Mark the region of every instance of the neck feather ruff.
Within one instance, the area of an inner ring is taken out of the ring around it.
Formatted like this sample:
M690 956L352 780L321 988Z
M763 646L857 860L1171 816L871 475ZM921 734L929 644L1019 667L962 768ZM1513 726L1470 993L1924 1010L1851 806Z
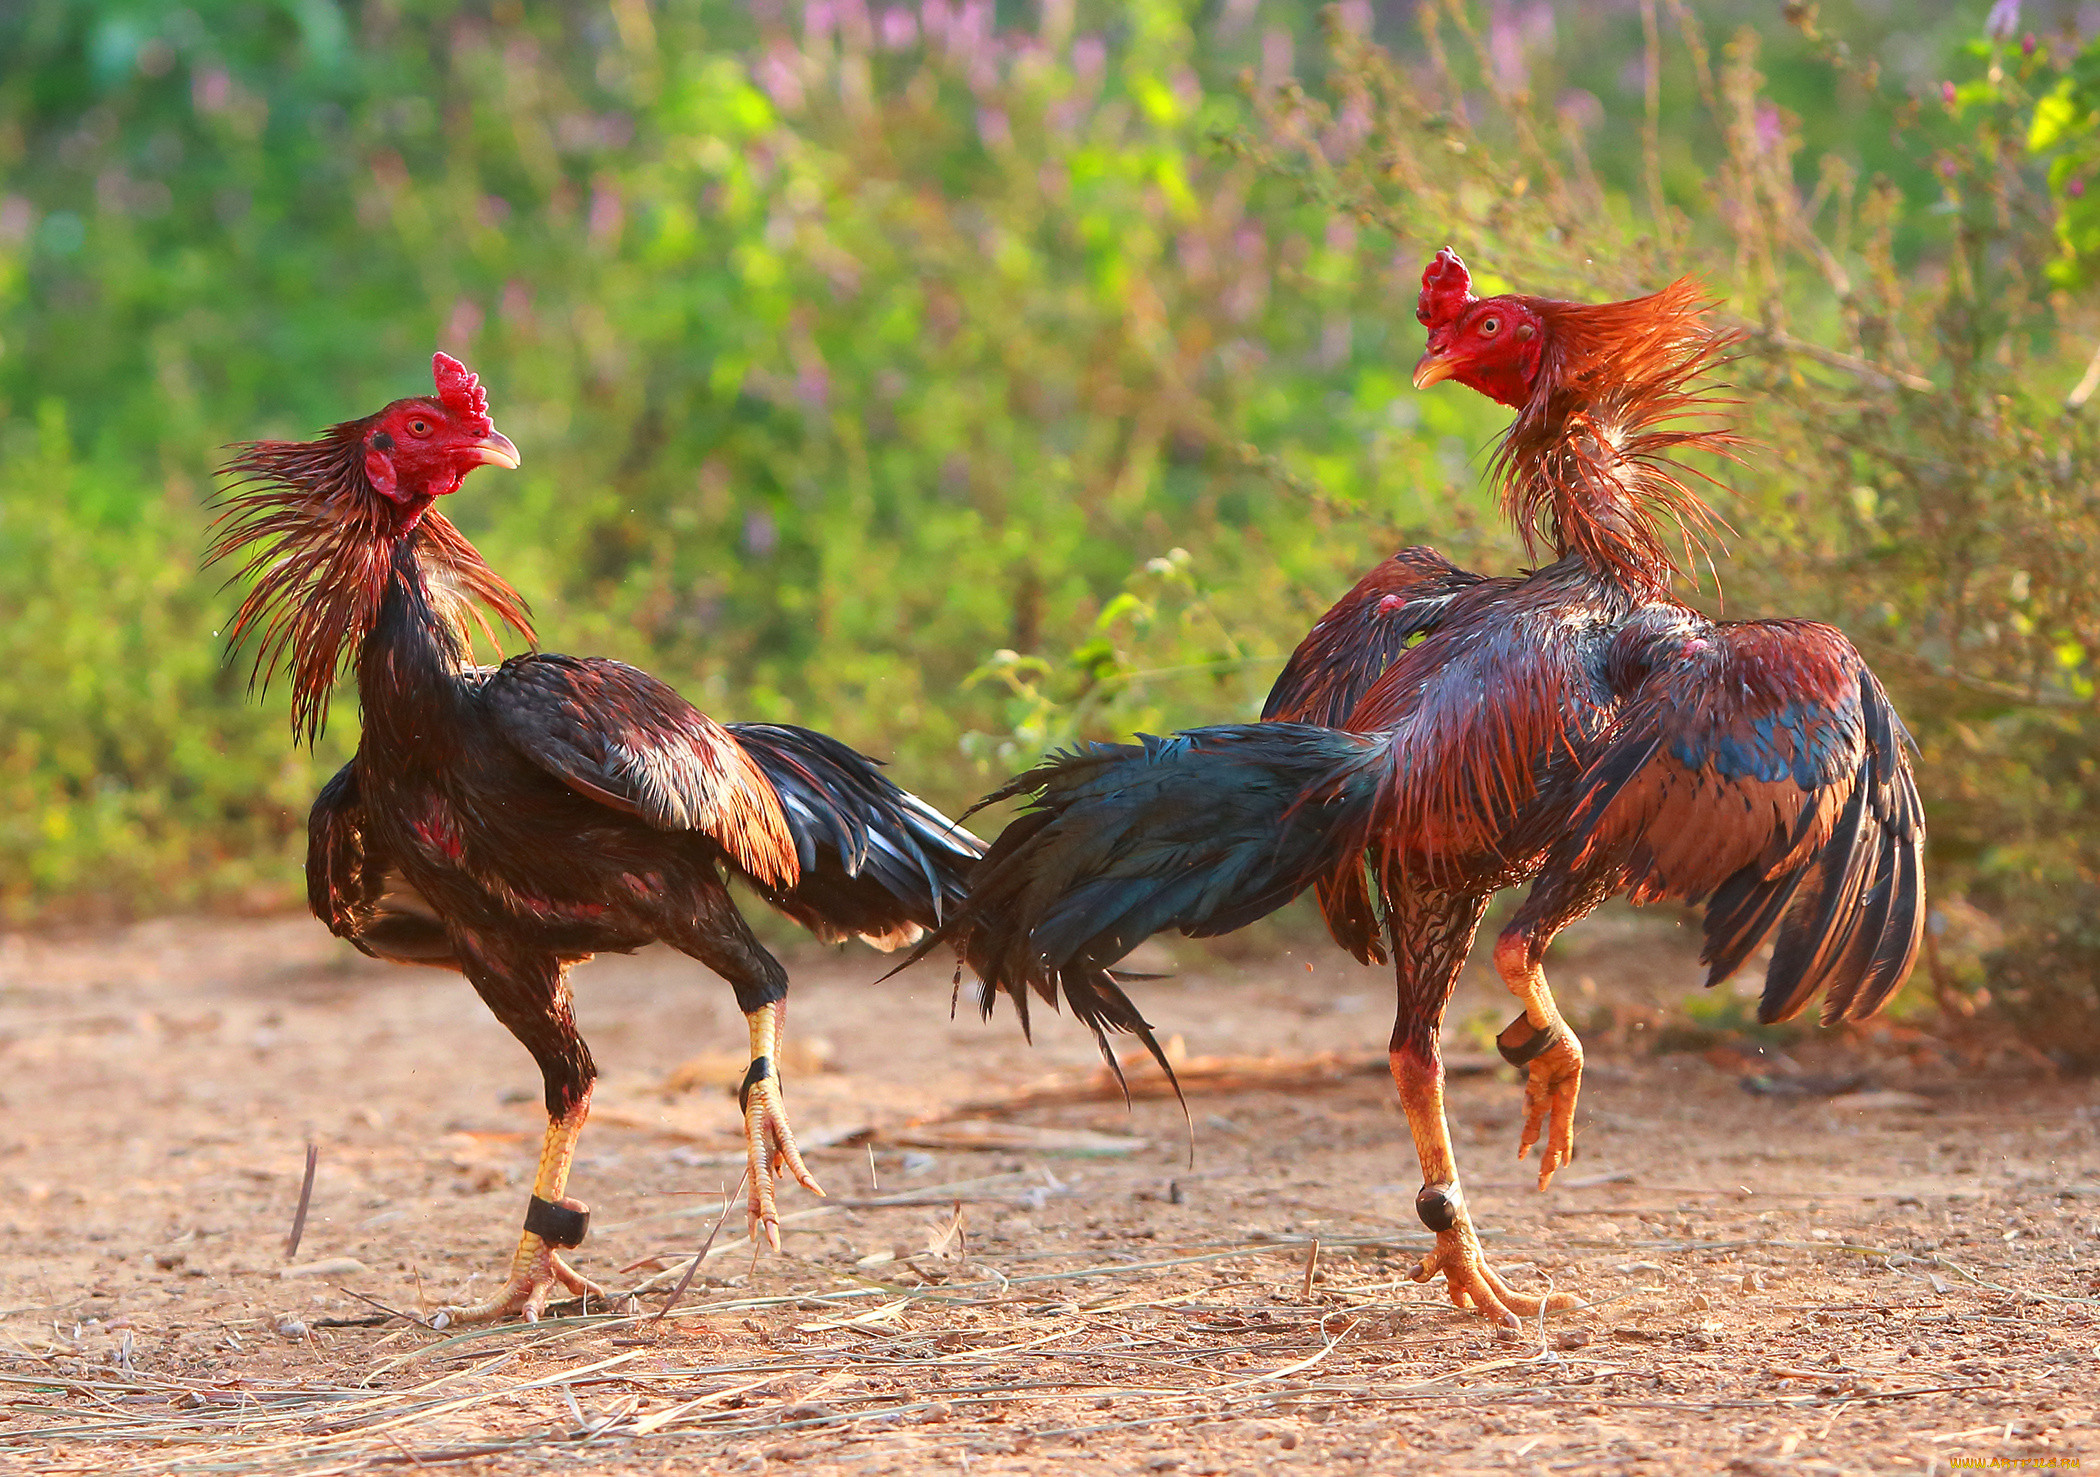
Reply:
M367 421L339 424L314 443L260 442L239 444L221 472L234 479L222 496L206 565L241 556L236 578L253 582L230 628L230 645L255 642L250 688L265 688L276 671L289 672L294 736L311 744L325 727L332 690L373 630L404 545L439 628L432 633L464 657L476 629L494 643L497 634L483 607L532 642L535 638L528 605L490 567L451 523L422 500L399 504L379 495L364 474L363 442Z
M1535 556L1542 533L1560 556L1575 555L1644 596L1666 594L1673 574L1686 572L1715 534L1716 518L1690 484L1712 479L1676 460L1687 450L1733 457L1740 440L1720 424L1666 430L1666 424L1690 416L1717 416L1738 402L1694 387L1699 378L1725 362L1740 336L1713 329L1705 320L1711 305L1697 281L1684 279L1648 297L1600 305L1525 298L1543 322L1546 345L1532 396L1505 434L1492 461L1504 507ZM1676 524L1683 566L1656 532L1658 521Z

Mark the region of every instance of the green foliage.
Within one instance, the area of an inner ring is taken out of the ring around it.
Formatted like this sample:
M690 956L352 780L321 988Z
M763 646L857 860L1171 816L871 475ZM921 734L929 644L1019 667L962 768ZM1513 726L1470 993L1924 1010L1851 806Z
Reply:
M1098 620L1134 566L1181 546L1221 586L1259 586L1270 632L1300 626L1362 558L1364 526L1426 515L1493 424L1485 407L1436 406L1417 428L1386 333L1410 267L1206 141L1246 113L1231 76L1257 42L1200 47L1186 5L1049 7L1036 30L995 31L985 5L818 16L792 32L727 3L561 7L98 6L43 0L0 17L0 442L7 505L39 500L27 421L55 400L89 467L49 542L167 584L171 607L153 648L102 657L164 672L199 731L254 725L212 649L225 598L194 571L216 446L248 436L297 436L423 387L427 350L442 345L481 370L525 471L476 477L448 510L533 600L551 646L613 653L654 667L723 716L807 720L899 762L901 778L954 805L984 787L1015 752L1005 687L964 681L995 648L1031 655ZM0 849L0 893L18 913L83 888L135 907L297 880L284 848L250 860L254 837L289 833L317 767L228 745L212 817L164 808L121 833L89 823L96 788L38 759L24 775L23 813L73 816ZM98 632L131 616L107 583L65 587L55 618ZM64 717L105 748L129 740L123 707L84 702ZM1232 693L1246 711L1282 638L1264 631ZM53 594L49 567L11 563L10 605ZM1319 474L1318 502L1275 461L1244 452L1249 441ZM1117 683L1176 711L1164 678Z
M2099 1012L2088 967L2061 998L2020 961L2084 948L2078 918L2100 880L2098 444L2081 410L2092 309L2064 290L2089 248L2076 182L2095 137L2090 57L2056 44L1957 46L1976 19L1948 9L1789 6L1796 28L1707 41L1728 5L1425 7L1414 19L1282 8L1178 3L811 5L794 17L717 0L612 0L607 7L249 0L204 7L37 0L0 11L0 743L7 757L0 900L16 916L88 898L132 909L293 889L302 805L350 741L346 710L318 756L291 749L278 705L251 705L214 636L232 601L196 569L217 445L298 434L422 388L427 351L442 346L481 370L525 469L478 474L448 509L537 606L548 643L649 664L721 716L806 720L896 761L903 781L954 806L1058 742L1253 716L1277 663L1318 612L1378 556L1416 538L1497 570L1523 557L1476 486L1500 410L1457 389L1409 390L1419 263L1449 241L1492 281L1584 298L1627 295L1697 270L1747 334L1735 374L1754 451L1716 497L1737 531L1716 568L1729 615L1809 614L1841 623L1890 681L1921 742L1936 895L1966 895L2010 930L1997 972L1952 980L2030 1013ZM1892 82L1871 58L1912 56Z
M7 901L18 913L28 901L89 905L138 898L177 904L212 899L281 901L303 847L303 809L316 783L308 756L290 750L280 722L242 701L242 685L209 639L217 592L169 553L194 547L202 527L181 485L141 502L126 483L129 471L77 461L62 400L40 402L33 435L15 427L0 491L0 589L8 594L7 619L0 623L0 857L6 857Z
M2057 255L2045 181L2028 151L2027 86L1998 68L1990 87L1886 105L1902 145L1928 165L1929 193L1912 194L1836 155L1803 161L1800 126L1768 96L1752 33L1712 51L1684 11L1675 45L1653 44L1650 73L1689 72L1704 116L1666 147L1659 112L1651 112L1639 185L1613 188L1587 158L1579 131L1560 129L1531 96L1496 84L1493 54L1449 6L1450 55L1432 41L1427 75L1347 43L1327 94L1284 101L1245 142L1246 150L1332 207L1389 230L1425 248L1446 236L1526 286L1589 298L1626 295L1691 269L1715 289L1746 338L1733 372L1752 446L1740 466L1718 470L1735 533L1705 600L1733 615L1803 614L1839 623L1891 684L1920 744L1920 780L1932 826L1930 885L1942 900L1973 899L2008 930L1976 992L2025 1023L2053 1020L2056 1042L2100 1016L2100 948L2079 955L2100 861L2100 728L2093 709L2100 647L2100 590L2090 573L2100 533L2100 441L2081 409L2100 376L2100 358L2079 374L2094 319L2050 281ZM1879 86L1800 16L1837 84ZM1703 199L1673 186L1664 161L1688 148L1712 184ZM2045 975L2027 961L2076 955L2084 964ZM1351 116L1364 120L1353 149L1328 142ZM1498 102L1477 128L1467 101L1484 89ZM1958 926L1968 908L1941 908L1934 927ZM1933 954L1939 990L1962 988ZM1959 955L1976 941L1948 938L1944 949Z
M2028 37L2018 50L1988 41L1975 43L1970 54L1985 65L1983 75L1947 89L1956 108L2013 106L2030 109L2026 140L2030 152L2048 158L2048 188L2056 210L2056 231L2063 255L2050 266L2052 280L2070 287L2090 282L2100 257L2100 195L2088 195L2100 163L2100 47L2090 44L2074 53L2066 67L2056 66L2051 49Z

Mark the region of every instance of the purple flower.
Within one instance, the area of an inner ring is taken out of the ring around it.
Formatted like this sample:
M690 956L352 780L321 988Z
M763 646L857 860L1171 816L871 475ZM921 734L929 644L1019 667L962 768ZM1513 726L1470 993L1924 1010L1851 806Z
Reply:
M1768 102L1761 102L1755 111L1755 132L1760 152L1772 153L1781 141L1782 130L1781 117L1777 108Z
M1081 84L1089 90L1099 85L1105 73L1106 45L1098 35L1089 34L1078 37L1072 44L1072 64L1075 75Z
M746 513L743 530L743 542L748 552L760 558L770 556L778 542L778 528L770 513L763 509L754 509Z
M2018 28L2021 10L2021 0L1995 0L1987 16L1985 24L1985 36L1996 43L2009 40Z
M609 247L616 246L624 226L624 210L619 187L608 179L602 178L594 182L591 193L588 217L588 237L594 243Z
M881 43L886 49L894 51L906 49L918 39L918 22L909 10L901 7L886 9L882 14L880 24Z
M1267 88L1277 88L1291 78L1294 62L1294 47L1292 35L1287 29L1272 27L1264 31L1261 47L1260 83Z
M946 0L924 0L921 10L921 30L929 45L938 42L947 43L954 16Z
M784 113L800 112L804 102L804 91L798 65L799 53L786 43L777 43L759 64L757 80L773 101Z

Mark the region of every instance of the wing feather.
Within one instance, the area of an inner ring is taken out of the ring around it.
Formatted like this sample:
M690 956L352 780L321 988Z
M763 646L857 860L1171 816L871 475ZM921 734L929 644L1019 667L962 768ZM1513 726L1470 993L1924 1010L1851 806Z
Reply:
M793 886L799 875L798 849L779 793L760 766L730 732L708 718L661 681L631 666L607 659L535 654L506 661L479 689L480 699L500 733L519 752L580 795L660 829L700 831L715 840L741 869L767 886Z
M1273 686L1262 713L1264 721L1288 721L1344 729L1358 702L1400 654L1436 626L1454 596L1485 578L1454 566L1433 548L1414 546L1402 549L1372 570L1326 612L1297 647Z
M1611 655L1614 682L1628 695L1612 735L1585 769L1562 852L1569 865L1618 864L1634 901L1707 900L1703 954L1709 985L1730 976L1776 927L1777 935L1759 1013L1764 1021L1788 1019L1820 992L1825 1020L1864 1018L1900 986L1915 961L1923 925L1923 820L1900 723L1882 687L1838 631L1812 622L1786 621L1715 625L1673 617L1669 623L1630 625Z
M310 910L335 934L368 955L397 962L459 968L447 929L428 902L404 880L391 858L368 832L355 762L344 765L319 794L308 816L309 845L306 867Z

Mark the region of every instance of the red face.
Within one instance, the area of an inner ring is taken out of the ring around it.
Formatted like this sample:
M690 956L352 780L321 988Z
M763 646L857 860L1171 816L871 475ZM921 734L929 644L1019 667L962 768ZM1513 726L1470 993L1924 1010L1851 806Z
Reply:
M1503 404L1519 408L1529 402L1544 348L1543 326L1536 314L1518 298L1498 297L1471 301L1458 314L1434 324L1426 307L1417 314L1429 328L1427 350L1414 371L1413 384L1419 389L1451 378Z
M397 504L419 507L457 490L466 473L484 463L514 470L520 463L515 445L489 425L485 414L464 414L432 398L417 397L394 402L368 421L363 437L364 469L374 489Z

